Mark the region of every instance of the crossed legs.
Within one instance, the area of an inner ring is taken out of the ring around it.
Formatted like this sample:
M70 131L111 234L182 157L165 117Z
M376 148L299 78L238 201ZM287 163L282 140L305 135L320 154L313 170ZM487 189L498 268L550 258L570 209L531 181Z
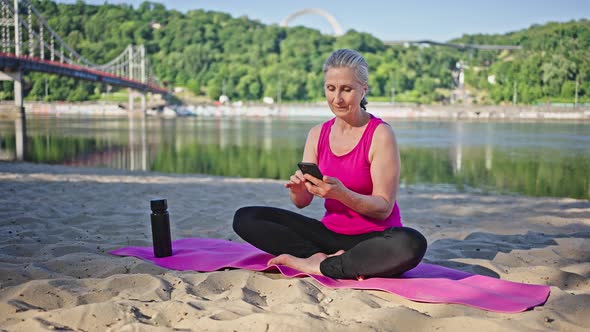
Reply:
M323 275L338 279L346 279L368 277L391 277L396 276L418 265L425 253L427 244L425 238L417 231L406 227L392 228L384 231L355 235L344 235L333 232L325 227L320 221L283 209L268 207L253 206L241 208L235 213L233 226L236 233L246 241L260 249L277 256L271 260L269 264L287 265L303 272Z

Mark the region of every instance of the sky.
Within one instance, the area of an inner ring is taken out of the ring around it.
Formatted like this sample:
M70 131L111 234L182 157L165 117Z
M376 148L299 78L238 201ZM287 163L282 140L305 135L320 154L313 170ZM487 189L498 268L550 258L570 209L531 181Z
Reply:
M552 21L563 22L585 18L590 20L590 0L439 0L361 0L357 1L333 0L296 0L292 1L262 0L241 1L237 0L181 0L155 1L163 4L168 9L175 9L182 12L195 9L226 12L235 17L246 16L266 24L278 24L289 15L307 8L318 8L331 14L339 23L344 31L351 29L362 32L367 32L385 41L400 40L423 40L446 41L467 34L500 34L527 28L534 24L542 24ZM296 18L289 25L301 25L317 29L326 34L333 34L332 28L325 18L318 15L307 14ZM121 3L131 4L136 8L144 0L84 0L88 4ZM72 3L76 0L58 0L58 2Z

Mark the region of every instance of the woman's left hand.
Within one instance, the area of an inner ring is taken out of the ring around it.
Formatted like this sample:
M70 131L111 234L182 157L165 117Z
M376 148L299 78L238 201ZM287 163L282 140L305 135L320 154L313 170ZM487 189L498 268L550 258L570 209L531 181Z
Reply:
M318 179L308 174L303 175L307 181L305 184L308 192L312 194L321 198L328 198L337 199L346 189L346 188L339 179L334 177L324 176L323 179Z

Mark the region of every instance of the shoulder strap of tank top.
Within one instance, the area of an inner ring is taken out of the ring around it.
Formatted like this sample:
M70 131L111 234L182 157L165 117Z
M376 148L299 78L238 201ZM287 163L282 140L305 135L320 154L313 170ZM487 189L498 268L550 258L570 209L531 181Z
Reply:
M321 130L317 145L318 160L319 162L320 156L320 155L324 153L326 151L324 150L327 146L329 149L329 136L331 128L335 120L335 118L331 118L333 119L327 121L322 124Z
M375 117L371 114L371 118L363 135L361 144L362 144L365 157L368 162L369 158L369 152L374 134L374 133L376 129L381 123L385 123L382 119Z

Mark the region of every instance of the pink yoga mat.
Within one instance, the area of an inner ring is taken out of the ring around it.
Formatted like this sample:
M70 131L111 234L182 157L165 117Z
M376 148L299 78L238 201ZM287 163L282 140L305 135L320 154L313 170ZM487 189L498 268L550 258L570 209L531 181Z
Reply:
M414 301L433 303L449 303L462 304L491 311L507 313L521 312L546 302L551 289L544 285L534 285L507 281L485 276L473 274L427 263L421 263L420 265L397 278L371 278L360 281L354 280L333 279L325 276L309 275L324 286L335 288L348 288L386 291ZM262 271L278 269L286 277L299 277L308 275L285 266L267 266L266 264L273 256L262 251L246 243L238 243L219 239L187 238L173 241L173 256L162 258L154 257L152 247L127 247L110 252L119 256L133 256L150 261L159 266L176 270L189 270L207 272L227 268L237 268L258 271Z

